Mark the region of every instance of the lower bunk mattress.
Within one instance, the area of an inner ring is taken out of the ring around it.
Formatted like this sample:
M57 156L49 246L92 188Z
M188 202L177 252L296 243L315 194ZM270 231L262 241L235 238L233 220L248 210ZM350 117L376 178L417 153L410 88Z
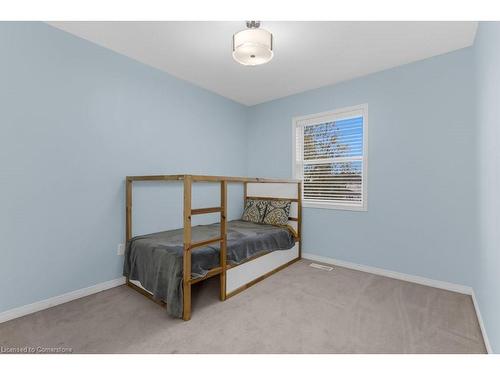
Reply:
M123 275L130 279L139 281L143 287L152 293L154 298L165 301L168 314L175 317L182 317L183 308L182 299L183 257L183 229L179 229L133 237L126 245ZM229 265L237 265L254 256L273 251L291 249L295 244L293 235L287 228L238 220L227 222L227 261ZM192 268L192 279L205 277L209 270L220 265L220 242L191 250ZM192 241L196 242L218 237L220 233L220 223L192 227Z

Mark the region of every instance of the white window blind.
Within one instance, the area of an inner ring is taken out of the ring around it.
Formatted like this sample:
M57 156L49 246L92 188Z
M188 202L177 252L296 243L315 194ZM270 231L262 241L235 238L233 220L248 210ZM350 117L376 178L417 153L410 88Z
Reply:
M303 179L303 205L307 207L334 208L358 210L366 210L366 180L367 162L366 158L367 134L367 105L302 117L294 119L295 141L295 153L294 170L295 178Z

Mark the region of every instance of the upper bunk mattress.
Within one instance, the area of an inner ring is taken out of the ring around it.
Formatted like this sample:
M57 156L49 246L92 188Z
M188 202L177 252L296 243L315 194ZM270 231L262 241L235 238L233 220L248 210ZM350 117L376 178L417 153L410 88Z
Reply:
M183 242L183 229L177 229L134 237L127 243L126 248L123 275L132 280L137 280L158 299L164 300L167 304L167 311L171 316L182 317ZM232 265L236 265L259 253L291 249L294 245L294 238L288 229L265 224L259 224L238 220L227 222L227 262ZM192 268L192 278L204 277L209 270L220 265L220 242L191 250ZM208 225L201 225L192 227L192 242L197 242L220 236L220 222Z

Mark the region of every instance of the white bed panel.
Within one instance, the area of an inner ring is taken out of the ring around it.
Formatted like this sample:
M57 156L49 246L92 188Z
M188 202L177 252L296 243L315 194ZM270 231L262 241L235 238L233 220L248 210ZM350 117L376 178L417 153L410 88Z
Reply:
M135 285L136 286L137 286L146 291L152 295L152 293L148 290L142 286L142 285L139 281L133 280L129 280L129 282Z
M226 279L226 293L229 293L265 274L281 266L298 257L299 251L299 243L297 242L293 248L288 250L278 250L252 260L227 270Z
M290 198L297 199L297 183L247 183L247 196L273 197L286 198Z

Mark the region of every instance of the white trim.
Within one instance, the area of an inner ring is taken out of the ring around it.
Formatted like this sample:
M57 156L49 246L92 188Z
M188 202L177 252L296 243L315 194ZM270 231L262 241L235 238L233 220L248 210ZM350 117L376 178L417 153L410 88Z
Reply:
M318 113L302 116L296 116L292 118L292 178L297 179L298 177L296 151L296 135L297 127L307 122L309 124L335 121L361 114L363 118L363 152L362 161L363 165L362 184L362 196L363 198L362 205L356 205L342 204L331 202L318 203L314 202L309 202L302 197L302 203L304 207L326 209L348 210L355 211L367 211L368 209L368 144L368 103L359 105L346 107L335 110ZM304 188L301 193L304 194ZM300 176L303 176L301 171Z
M471 287L423 277L398 272L369 266L362 265L345 261L343 261L332 258L320 256L309 253L302 253L302 258L306 259L335 265L374 274L424 285L455 292L468 295L472 295L473 291Z
M352 113L362 111L368 109L368 104L364 104L345 107L339 109L326 111L307 115L293 117L294 123L299 121L303 122L309 120L314 120L319 119L318 123L333 121L337 121L342 119L346 119L352 117Z
M493 353L478 304L474 291L471 287L426 278L387 270L374 267L361 265L332 258L320 256L309 253L303 253L301 258L315 261L370 273L406 281L456 292L463 294L471 295L472 300L480 327L486 349L488 354L493 354ZM0 314L0 323L8 321L77 299L125 284L125 277L116 279L47 299L2 312Z
M472 293L471 295L473 303L476 313L477 317L480 327L483 338L484 343L488 354L493 354L493 350L492 350L483 320L479 307L479 305L474 292L472 289Z
M2 312L0 314L0 323L14 319L46 309L58 305L96 293L125 284L125 278L122 277L117 279L112 280L88 287L70 292L33 303Z

